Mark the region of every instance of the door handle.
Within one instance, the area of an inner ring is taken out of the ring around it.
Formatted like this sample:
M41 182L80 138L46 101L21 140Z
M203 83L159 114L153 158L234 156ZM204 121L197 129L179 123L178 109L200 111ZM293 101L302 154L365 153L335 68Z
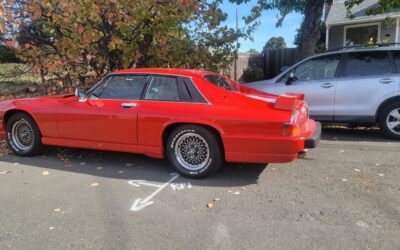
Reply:
M329 88L333 87L333 84L329 83L324 83L320 85L322 88Z
M130 108L138 106L137 105L137 103L123 103L120 105L124 108Z
M383 84L388 84L393 82L395 81L390 78L384 78L379 81L379 82Z

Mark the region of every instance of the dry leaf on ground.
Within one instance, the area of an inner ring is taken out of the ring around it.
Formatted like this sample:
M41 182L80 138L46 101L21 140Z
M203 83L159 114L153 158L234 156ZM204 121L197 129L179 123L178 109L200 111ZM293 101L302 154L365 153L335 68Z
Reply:
M240 193L241 192L237 191L232 194L236 195L239 195Z
M213 208L213 203L208 203L207 206L207 208Z
M96 182L94 183L92 183L91 186L94 187L98 186L100 184Z
M43 171L42 174L44 176L48 176L49 175L49 171Z
M214 198L213 201L219 201L221 199L218 197L216 198Z

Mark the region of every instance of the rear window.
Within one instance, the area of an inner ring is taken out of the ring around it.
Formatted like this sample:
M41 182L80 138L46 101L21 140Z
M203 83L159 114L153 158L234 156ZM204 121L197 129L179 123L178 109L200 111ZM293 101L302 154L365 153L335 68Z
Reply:
M237 90L233 84L232 84L226 79L223 76L215 74L206 74L205 76L204 74L204 79L213 84L224 89L233 91L237 91Z
M343 76L361 76L376 75L380 75L390 73L390 62L389 57L387 52L359 52L357 53L349 53L346 61L346 65L343 72Z
M400 72L400 51L394 51L393 54L393 58L395 62L397 70L397 72Z

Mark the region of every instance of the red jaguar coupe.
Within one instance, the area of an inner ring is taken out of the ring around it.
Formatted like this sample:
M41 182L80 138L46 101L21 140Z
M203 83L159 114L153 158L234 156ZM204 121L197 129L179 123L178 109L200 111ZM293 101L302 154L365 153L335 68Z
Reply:
M21 156L32 156L41 152L43 145L50 145L145 154L157 158L167 157L172 166L183 176L193 178L201 178L217 171L223 162L278 163L289 162L304 154L304 149L316 147L322 134L320 124L308 118L308 110L302 94L272 95L241 85L215 73L202 71L175 69L133 69L117 71L107 76L87 91L77 89L75 95L31 98L0 102L0 138L6 139L14 153Z

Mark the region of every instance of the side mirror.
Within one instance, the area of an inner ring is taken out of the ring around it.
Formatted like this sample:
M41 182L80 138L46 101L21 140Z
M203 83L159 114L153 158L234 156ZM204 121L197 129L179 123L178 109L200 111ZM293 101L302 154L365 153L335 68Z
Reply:
M286 85L291 85L296 79L295 74L294 76L294 72L290 72L288 77L286 81Z
M82 102L86 101L87 95L86 97L86 93L83 89L79 88L76 88L75 91L75 96L78 97L79 97L79 101Z

